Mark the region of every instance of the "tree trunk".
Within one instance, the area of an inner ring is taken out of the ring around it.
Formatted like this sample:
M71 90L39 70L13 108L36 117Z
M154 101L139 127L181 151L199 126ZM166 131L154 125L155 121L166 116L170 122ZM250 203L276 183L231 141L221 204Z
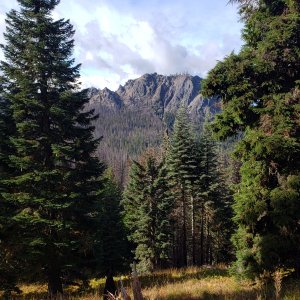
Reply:
M50 297L50 299L57 298L58 296L63 294L62 282L61 280L59 267L58 269L57 267L52 265L48 267L47 278L48 276L48 293Z
M204 263L204 205L202 201L201 208L201 216L200 233L200 265L203 265Z
M191 218L191 222L192 240L192 264L195 265L196 265L195 241L195 221L194 202L194 198L195 197L191 196L191 211L192 215Z
M209 219L207 222L207 234L206 251L206 263L210 265L212 264L211 261L211 247L210 243L211 245L210 238L210 228Z
M187 265L187 236L186 219L186 211L185 194L184 189L182 189L182 210L183 224L182 231L183 235L182 246L183 264L183 267L186 267Z
M136 267L135 262L133 266L132 281L132 288L133 292L134 300L143 300L142 290L141 289L141 285L139 279L137 275Z

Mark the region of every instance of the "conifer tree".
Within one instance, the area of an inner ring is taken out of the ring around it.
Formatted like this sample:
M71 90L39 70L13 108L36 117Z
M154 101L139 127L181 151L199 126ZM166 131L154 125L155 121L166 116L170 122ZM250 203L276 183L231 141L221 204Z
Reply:
M149 152L142 157L140 162L133 161L129 177L129 181L124 193L123 205L124 209L124 220L129 232L129 239L135 244L135 257L138 261L138 266L139 270L145 272L168 266L170 256L171 236L170 225L170 215L172 210L173 200L169 190L167 178L167 170L163 162L158 160L154 153Z
M188 233L190 225L193 227L194 221L194 198L192 192L192 186L196 178L197 161L195 155L195 142L191 130L189 116L185 107L181 107L177 113L174 125L174 130L170 142L169 150L167 156L167 162L169 174L172 182L172 186L173 193L176 199L176 210L175 212L176 218L175 222L177 227L174 231L176 236L175 238L176 250L174 250L176 263L177 267L183 267L188 265ZM191 223L189 218L190 214L189 207L191 204L192 210ZM191 249L195 249L193 245Z
M299 130L300 74L300 2L295 0L287 1L282 0L268 1L251 1L235 0L240 6L240 13L245 22L243 37L245 44L238 54L232 53L215 67L209 74L203 85L204 95L219 95L223 102L223 113L216 117L213 127L217 136L224 139L243 131L244 135L235 152L243 164L241 168L241 183L237 186L234 206L235 218L238 228L233 238L237 257L236 268L237 272L253 278L265 270L273 272L278 267L299 268L300 246L300 230L299 223L300 215L299 188L300 176L299 171L300 155Z
M13 154L13 148L8 138L13 134L14 134L15 128L11 113L9 100L0 97L0 268L1 272L0 281L0 290L4 290L4 297L8 296L12 290L16 290L16 277L20 264L16 264L16 253L11 251L9 244L3 243L14 233L14 229L11 226L11 219L13 215L14 205L8 205L3 198L1 194L8 191L5 181L13 175L13 170L10 166L9 159L9 155Z
M94 117L92 111L83 112L82 109L88 100L84 91L79 93L79 65L74 65L74 61L71 57L73 48L73 29L68 20L53 20L51 13L60 0L18 0L20 11L13 10L7 14L5 39L6 43L2 48L6 59L1 62L1 72L3 72L3 98L9 101L16 129L16 133L11 140L16 151L10 158L9 164L15 169L15 175L7 180L8 191L1 192L1 196L6 206L15 206L11 221L16 233L8 240L0 241L15 248L22 247L22 257L27 264L28 275L48 280L49 295L55 295L63 292L61 277L78 271L77 264L82 265L82 258L91 251L93 243L94 215L97 198L96 191L102 186L98 178L102 172L103 167L93 155L99 141L93 138L93 128L90 124Z
M231 248L230 238L232 226L231 221L232 214L231 211L231 194L224 178L224 167L221 165L218 146L212 135L208 121L206 121L202 129L199 144L199 154L200 176L197 182L198 186L198 196L200 201L200 264L208 264L224 262L229 260Z
M103 178L103 187L99 193L99 202L97 226L97 237L96 235L97 242L95 246L95 256L97 263L97 269L99 273L106 276L109 271L112 274L123 271L126 267L126 260L128 257L127 253L129 250L129 246L127 241L126 234L121 215L121 204L122 194L115 180L111 169L107 169L104 173Z

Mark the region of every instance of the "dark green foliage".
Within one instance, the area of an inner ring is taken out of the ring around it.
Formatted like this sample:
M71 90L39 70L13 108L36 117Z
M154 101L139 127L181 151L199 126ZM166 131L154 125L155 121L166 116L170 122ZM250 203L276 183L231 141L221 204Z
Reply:
M197 176L197 161L196 156L195 141L192 135L191 124L187 111L185 107L181 107L177 113L174 125L174 130L171 136L169 150L167 154L167 162L169 174L172 184L172 191L175 197L174 227L173 230L175 234L175 242L173 252L177 267L183 267L188 265L188 257L189 215L189 202L191 199L192 213L191 219L192 221L192 226L194 229L194 201L193 184L196 180ZM195 236L193 232L191 236Z
M169 190L167 170L163 162L158 159L154 153L149 153L142 157L140 162L133 161L130 172L128 184L124 193L123 208L124 206L124 221L129 233L129 237L135 246L134 254L137 260L139 270L145 272L168 266L170 257L171 236L170 225L170 215L173 203L173 199Z
M14 123L12 117L12 113L10 107L10 103L7 99L1 98L0 99L0 171L2 175L12 172L11 168L9 166L9 159L8 157L11 152L12 154L12 146L9 140L9 137L15 132L15 128ZM2 95L1 91L0 89L0 92Z
M98 200L96 192L101 186L99 178L104 167L92 155L97 148L99 141L93 138L93 128L89 123L94 119L92 111L81 112L88 100L84 92L78 92L79 65L74 65L74 61L71 57L73 46L73 29L69 22L64 20L52 21L51 14L53 9L60 1L32 0L18 0L21 7L20 13L14 10L7 14L5 39L7 44L2 47L6 60L1 62L3 90L1 94L11 105L12 116L16 126L16 134L10 139L15 150L9 157L9 164L14 168L14 175L5 181L5 190L0 192L4 206L14 207L13 215L10 221L13 230L8 240L0 241L5 245L10 245L12 251L22 251L22 256L18 257L19 261L26 263L18 277L47 279L50 294L62 293L61 276L70 276L79 272L78 265L82 266L82 260L92 249L95 222L93 213Z
M97 210L98 214L97 237L97 242L95 246L95 256L97 263L97 271L106 276L109 271L114 274L126 270L126 259L128 259L128 255L129 247L126 236L125 229L123 225L121 213L121 201L122 197L121 192L116 183L111 170L107 170L103 176L104 186L99 195L99 207Z
M232 203L232 198L226 178L226 168L222 163L220 152L220 147L213 138L207 123L205 123L203 128L198 147L200 172L198 176L196 194L199 201L199 208L201 212L199 216L201 238L203 239L200 250L201 258L200 262L207 264L224 262L228 262L232 259L231 251L232 246L230 242L230 237L233 232L233 225L231 221L232 213L231 205Z
M231 207L230 209L231 196L222 174L223 170L219 160L217 145L213 140L210 133L204 125L201 129L201 135L196 139L195 131L192 127L191 121L186 109L183 106L178 112L174 126L174 131L169 141L165 139L165 143L167 162L171 185L171 190L174 196L175 202L173 213L173 230L174 234L173 241L173 263L176 267L191 265L199 265L223 262L230 260L231 243L229 241L232 225L230 221L231 215Z
M9 139L15 132L15 128L10 107L10 103L7 99L0 97L0 208L0 268L1 272L0 281L0 290L4 290L8 294L15 289L17 271L16 254L11 252L11 245L1 242L9 237L14 232L11 226L11 219L13 215L14 205L5 203L1 193L9 191L4 181L13 176L14 171L10 166L9 155L13 153L13 149L12 144ZM0 91L2 93L2 81Z
M176 183L183 186L183 188L190 185L195 178L195 170L197 167L197 162L195 156L195 141L192 135L191 122L185 107L181 107L178 111L176 117L174 125L174 129L172 133L170 145L171 145L168 156L168 162L170 170L170 174Z
M279 266L299 268L300 246L299 209L299 178L300 146L299 142L300 64L300 11L299 2L295 0L287 1L282 0L272 1L263 0L261 1L237 1L241 6L241 13L246 22L243 34L245 44L239 54L231 54L211 71L203 85L205 95L218 95L222 98L224 111L214 120L213 129L218 137L225 138L243 130L244 135L235 152L238 159L242 161L241 174L241 183L236 187L235 202L235 220L239 227L233 239L237 252L237 271L252 277L266 270L272 271Z

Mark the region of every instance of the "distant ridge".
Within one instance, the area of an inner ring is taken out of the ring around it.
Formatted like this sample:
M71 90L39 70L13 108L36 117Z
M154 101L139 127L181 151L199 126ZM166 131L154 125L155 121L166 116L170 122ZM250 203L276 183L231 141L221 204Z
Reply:
M201 119L207 108L213 114L220 110L215 100L211 99L210 100L204 99L200 93L201 89L201 83L202 79L198 76L194 76L186 74L165 76L154 73L152 74L146 74L136 79L127 81L124 86L120 86L117 91L113 92L107 88L100 90L93 88L89 89L90 100L96 108L102 106L114 109L121 109L122 107L135 108L151 108L162 120L166 112L167 113L175 114L180 105L184 104L188 106L190 111L193 115L198 115Z
M161 144L163 137L163 133L166 128L172 129L176 113L178 109L181 105L186 105L193 121L198 124L204 121L206 113L209 112L211 116L220 111L219 104L216 98L207 99L202 97L201 92L201 83L202 79L198 76L193 76L186 74L165 76L155 73L151 74L146 74L136 79L128 81L115 92L105 88L101 90L94 88L88 89L88 95L90 99L86 109L94 109L99 118L95 123L95 133L96 137L103 136L103 139L98 150L98 156L112 166L114 170L118 180L121 185L126 181L127 169L127 161L135 158L148 147L156 147Z

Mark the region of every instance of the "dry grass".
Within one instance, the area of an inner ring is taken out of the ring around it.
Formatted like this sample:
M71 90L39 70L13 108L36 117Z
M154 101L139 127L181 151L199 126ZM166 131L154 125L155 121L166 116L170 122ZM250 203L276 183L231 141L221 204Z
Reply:
M242 286L237 283L231 278L224 278L217 276L211 278L203 279L200 281L197 279L193 279L181 282L173 283L168 283L162 286L154 287L144 290L144 295L149 299L191 299L211 299L209 298L218 299L245 299L249 298L249 295L254 295L252 289L248 286Z
M193 267L182 270L169 270L164 272L160 272L154 275L152 282L155 282L146 288L144 284L143 292L145 297L152 300L169 299L239 299L252 299L255 294L255 290L246 282L238 282L228 275L227 269L225 267L215 268L197 268ZM142 285L146 278L141 277Z
M141 276L140 279L144 297L150 300L194 300L198 299L233 300L238 300L275 299L274 285L270 289L267 296L260 294L259 287L246 281L240 282L236 281L233 277L228 274L228 270L224 267L212 268L200 268L194 267L185 269L171 269L157 272L153 274ZM79 295L75 287L68 287L65 291L65 299L74 300L97 300L102 299L101 292L104 289L105 279L91 279L90 284L92 291L87 292L86 295ZM47 288L46 285L38 284L40 285L31 285L19 286L24 294L17 296L13 299L39 300L46 299ZM282 299L289 300L300 300L300 281L289 281L289 283L282 285ZM127 290L132 296L129 277L121 277ZM117 282L121 278L115 278Z

